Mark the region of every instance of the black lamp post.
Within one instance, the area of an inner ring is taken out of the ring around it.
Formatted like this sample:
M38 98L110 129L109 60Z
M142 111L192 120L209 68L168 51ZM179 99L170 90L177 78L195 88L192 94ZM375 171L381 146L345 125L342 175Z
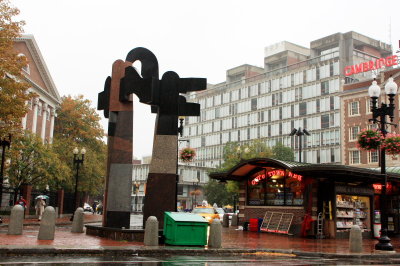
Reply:
M0 139L0 141L2 149L1 170L0 168L0 207L1 209L2 199L3 185L4 177L3 172L4 174L5 155L5 151L7 146L9 149L11 142L11 134L9 134L8 139L8 141L6 138Z
M381 93L381 88L377 84L376 78L372 83L368 90L371 101L371 110L373 118L369 120L380 125L380 130L384 138L387 132L386 129L386 124L395 125L386 121L386 116L389 116L391 122L393 122L395 105L394 104L394 99L398 88L392 77L390 77L385 86L385 92L388 96L389 100L389 104L381 103L381 107L378 107L377 100ZM390 242L391 241L387 234L388 225L387 220L387 179L386 170L385 147L381 147L380 157L381 175L383 176L383 180L381 198L381 220L382 225L381 234L379 241L375 246L375 250L394 251L393 247Z
M302 160L302 136L306 135L309 136L310 136L309 132L305 129L301 129L301 127L300 127L297 129L294 128L289 135L289 136L293 136L295 135L299 137L299 162L303 161Z
M78 199L78 195L77 188L78 190L78 185L79 169L81 164L83 164L84 160L84 156L86 152L86 148L82 148L80 152L81 156L81 158L79 158L78 153L79 155L79 151L77 147L75 147L73 151L74 156L73 163L76 167L75 182L75 190L74 194L75 202L75 209L79 207L80 204Z

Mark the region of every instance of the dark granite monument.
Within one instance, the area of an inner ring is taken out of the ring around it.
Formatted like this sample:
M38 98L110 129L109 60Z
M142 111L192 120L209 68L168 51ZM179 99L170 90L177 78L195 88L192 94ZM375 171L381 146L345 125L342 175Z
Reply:
M177 172L178 148L178 116L200 116L200 105L195 103L187 103L185 97L181 93L206 89L206 78L181 78L174 72L170 71L165 73L160 81L158 77L158 61L152 52L144 48L135 48L129 52L125 62L118 60L113 65L112 77L107 78L104 91L99 94L98 110L104 110L105 117L109 118L108 139L108 163L106 185L103 227L129 228L130 203L132 184L132 120L133 114L132 103L130 95L134 92L138 97L140 102L150 105L153 113L157 113L152 158L146 189L146 194L144 204L144 224L149 216L156 216L159 222L159 227L163 228L163 217L165 211L176 211L177 204L176 199L178 177ZM141 76L131 64L138 60L142 63Z

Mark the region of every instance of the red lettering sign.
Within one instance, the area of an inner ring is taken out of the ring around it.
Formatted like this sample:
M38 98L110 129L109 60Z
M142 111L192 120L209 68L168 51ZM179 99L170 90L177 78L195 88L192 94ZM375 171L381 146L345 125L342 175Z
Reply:
M348 66L345 67L344 72L345 76L348 76L359 73L382 68L384 66L388 67L393 66L398 64L398 56L396 55L392 55L394 56L389 56L385 58L381 58L374 60L369 61L354 65Z
M261 181L267 178L267 177L278 176L285 176L285 170L281 170L277 169L278 170L273 170L269 171L265 174L262 174L258 175L251 180L250 183L252 185L256 185ZM297 181L302 181L302 176L297 174L291 173L293 172L288 172L287 175L287 177L293 178L299 180Z

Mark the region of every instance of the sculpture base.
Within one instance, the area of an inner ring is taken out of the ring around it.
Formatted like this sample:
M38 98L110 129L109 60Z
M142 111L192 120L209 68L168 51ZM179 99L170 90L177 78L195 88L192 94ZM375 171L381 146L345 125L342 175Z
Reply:
M143 225L145 225L148 217L153 216L157 218L159 224L159 228L163 230L164 218L164 211L176 211L176 197L177 181L179 176L174 174L165 174L149 173L147 181L146 190L146 195L144 200L143 215Z
M144 228L140 227L129 229L112 228L100 226L92 225L85 225L86 229L86 234L89 235L98 236L104 238L118 241L139 242L143 242L144 240Z

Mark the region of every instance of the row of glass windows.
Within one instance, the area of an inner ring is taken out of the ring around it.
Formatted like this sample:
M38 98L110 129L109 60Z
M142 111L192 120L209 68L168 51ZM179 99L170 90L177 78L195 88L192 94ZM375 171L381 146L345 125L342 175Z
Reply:
M251 97L261 96L265 94L299 85L304 82L293 82L293 85L290 81L290 76L281 78L268 81L245 87L205 98L198 99L198 103L201 105L202 109L206 109L244 99L247 99ZM302 87L296 88L286 91L289 95L294 94L296 89L301 91L305 98L315 97L316 96L339 91L339 87L340 83L338 79L329 80L320 82ZM325 78L330 76L316 78L318 72L314 69L310 69L309 72L311 76L307 82L311 82ZM294 102L294 98L290 97L285 97L284 100L289 99ZM340 74L338 73L334 75Z
M242 102L228 105L208 110L202 110L200 114L200 118L197 117L188 119L188 124L194 124L203 121L207 121L243 113L248 112L253 112L275 106L274 101L279 104L282 98L284 98L283 93L277 93L276 98L274 95L265 97L257 98ZM321 97L317 99L305 102L297 103L291 105L272 108L263 112L277 112L283 108L285 109L285 113L291 114L291 117L298 117L296 116L322 112L330 110L339 109L340 105L340 98L337 96L329 96L327 97ZM268 119L265 121L272 121L282 119L280 116L268 113L266 113Z
M218 146L225 144L230 141L235 141L233 140L229 140L229 133L227 134L216 134L199 138L194 139L190 142L191 147L198 149L198 155L197 159L208 159L221 158L218 156L222 156L222 146ZM306 136L306 135L302 137L302 148L312 148L330 145L338 145L340 142L340 130L339 129L335 130L330 130L319 132L313 132L310 136ZM265 140L266 145L270 147L275 146L278 141L289 147L299 148L299 138L290 136L287 133L286 135L273 138L269 138ZM218 139L222 137L224 141L221 143ZM204 145L200 145L202 144L202 140ZM230 134L231 136L234 134ZM209 145L205 145L206 143ZM235 133L239 134L238 132Z
M184 136L198 136L211 133L225 131L238 128L244 128L240 130L239 136L227 141L237 141L254 139L255 138L275 136L285 134L289 134L292 129L300 126L311 130L315 130L340 126L340 113L336 111L319 115L309 117L305 117L301 119L291 120L278 123L264 124L268 122L281 121L283 120L296 117L298 113L308 114L309 110L315 111L315 113L326 112L325 108L322 108L314 102L310 102L309 104L283 107L276 109L236 117L232 117L207 123L196 125L191 125L184 127ZM334 107L337 111L336 103L331 104L331 101L326 101L332 109L332 111ZM252 126L263 123L256 127L248 127ZM227 134L230 132L225 132L221 134ZM240 135L242 137L238 139Z
M187 168L183 168L179 167L179 174L181 179L179 180L182 182L197 182L198 179L200 183L204 183L208 182L209 178L206 172L201 170ZM132 171L132 180L137 181L143 181L147 180L148 175L149 171L149 165L134 165Z
M303 162L314 163L339 163L341 160L340 151L340 147L337 146L333 147L321 147L321 149L314 149L321 146L315 145L312 146L308 143L304 143L303 141L302 160ZM222 156L223 146L214 146L212 147L201 147L197 149L198 156L193 164L198 166L215 167L222 163L220 159ZM282 137L280 138L270 139L266 140L266 144L270 147L275 146L277 142L282 142L285 146L299 148L299 142L298 138L288 137ZM334 138L334 140L330 143L333 145L337 145L339 140L338 138ZM295 160L299 160L299 152L297 149L295 152ZM330 135L334 136L339 134L337 132L332 132Z
M349 153L349 164L353 165L354 164L361 164L361 151L359 150L350 150ZM368 151L367 153L367 157L368 163L378 163L379 161L379 155L378 151Z
M198 137L191 139L190 142L191 147L196 148L215 145L222 145L228 142L233 142L237 141L240 142L253 140L262 138L271 137L279 137L283 135L289 135L290 131L294 128L299 128L286 125L285 129L285 133L280 134L282 125L282 123L278 124L275 124L273 128L271 124L265 127L248 128L242 130L211 134L206 136ZM305 136L304 141L307 145L307 147L312 147L322 145L330 145L339 144L340 140L340 132L337 128L337 130L332 130L320 132L312 132L310 136Z

